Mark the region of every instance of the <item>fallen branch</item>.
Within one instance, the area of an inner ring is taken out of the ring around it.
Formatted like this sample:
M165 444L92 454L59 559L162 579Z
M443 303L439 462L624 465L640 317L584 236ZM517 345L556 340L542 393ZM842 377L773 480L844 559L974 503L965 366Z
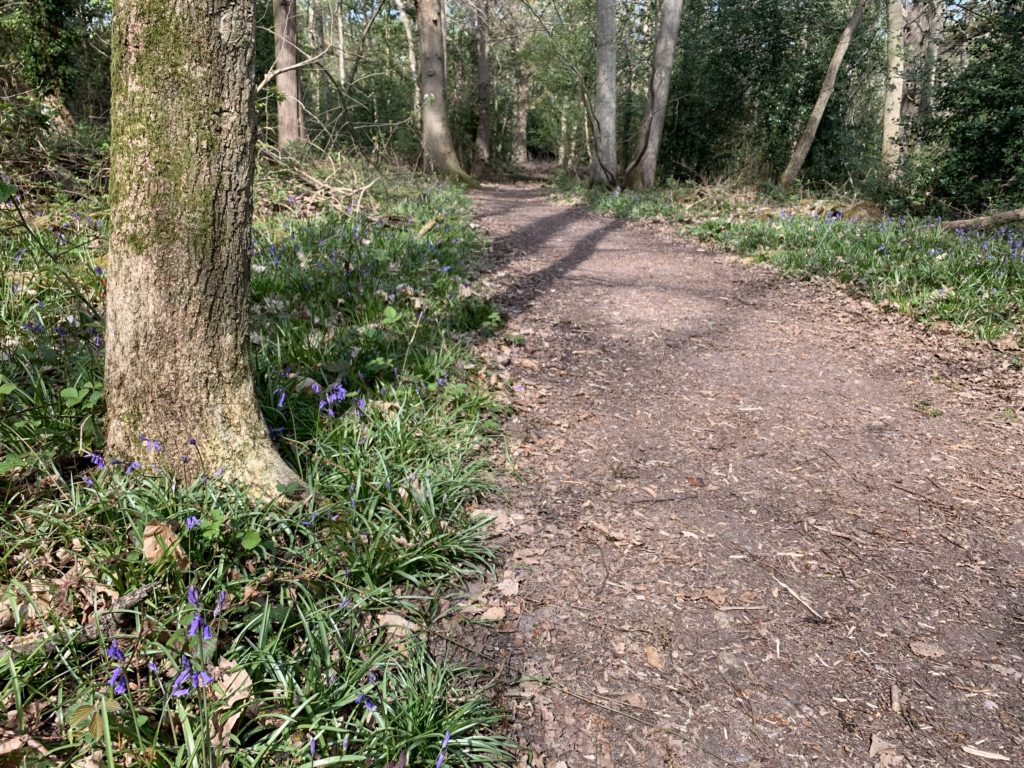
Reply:
M332 48L326 48L318 54L296 63L279 69L270 69L256 88L257 93L267 86L271 81L279 75L289 71L307 66L318 61L332 51Z
M1017 221L1024 220L1024 208L1020 208L1015 210L1006 211L995 214L951 221L944 221L939 226L944 229L966 229L985 228Z

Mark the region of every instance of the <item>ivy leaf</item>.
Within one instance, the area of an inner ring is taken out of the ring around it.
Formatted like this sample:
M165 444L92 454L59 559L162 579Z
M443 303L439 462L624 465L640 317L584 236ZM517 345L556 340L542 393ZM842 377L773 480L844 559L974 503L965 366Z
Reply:
M399 318L397 310L391 306L387 306L384 311L383 323L387 325L394 324Z
M245 550L250 551L259 546L261 542L261 538L258 531L251 529L245 533L241 541L241 545Z

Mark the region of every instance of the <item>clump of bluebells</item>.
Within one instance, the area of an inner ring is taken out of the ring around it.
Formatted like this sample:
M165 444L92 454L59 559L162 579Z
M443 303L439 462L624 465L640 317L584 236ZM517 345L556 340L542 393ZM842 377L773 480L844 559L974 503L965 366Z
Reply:
M67 717L47 713L55 758L72 763L99 750L121 760L248 766L309 762L503 765L511 761L504 740L495 733L500 717L474 675L430 654L424 638L414 634L398 640L377 622L376 613L400 613L418 625L430 625L422 599L489 564L484 526L466 507L490 486L483 438L496 429L492 396L464 374L471 358L466 338L490 312L461 288L472 272L477 239L464 217L466 202L454 188L397 191L380 217L335 213L300 220L284 216L260 223L253 245L254 345L260 403L277 447L317 492L303 508L255 501L242 489L225 482L220 468L202 466L199 479L184 485L170 471L186 462L202 463L202 445L194 440L180 452L151 429L137 433L137 456L115 456L103 451L102 330L74 292L18 277L17 290L3 282L3 330L19 340L16 359L0 348L0 446L31 446L23 472L49 478L0 520L0 534L26 556L0 559L0 584L32 583L38 572L85 575L84 591L97 584L96 600L53 603L52 615L18 624L17 633L58 626L57 654L45 647L15 657L0 678L0 698L14 702L15 691L61 690ZM88 241L102 231L83 219L45 234L65 246L77 289L99 306L103 293L102 242ZM144 594L89 644L72 639L114 601L143 589ZM0 243L0 259L20 259L19 271L45 271L48 262L27 243ZM441 210L446 217L424 237L417 232ZM230 721L230 733L214 733Z

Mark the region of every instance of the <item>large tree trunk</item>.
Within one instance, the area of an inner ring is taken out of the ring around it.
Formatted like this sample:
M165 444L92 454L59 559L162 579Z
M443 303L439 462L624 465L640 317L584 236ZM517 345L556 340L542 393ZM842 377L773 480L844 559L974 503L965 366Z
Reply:
M474 149L473 167L472 174L477 177L484 175L489 169L491 154L491 140L493 125L493 93L489 41L489 0L478 0L474 10L477 57L476 79L477 87L477 107L478 121Z
M301 79L300 68L295 66L299 61L297 0L274 0L275 53L276 57L275 68L281 71L276 75L275 83L280 95L278 103L278 146L282 148L293 141L306 141L306 135L301 94Z
M444 0L419 0L417 21L419 26L421 87L423 96L422 121L422 142L425 169L430 172L463 180L469 179L463 170L454 147L449 126L446 104L446 74L444 66L445 34L441 4Z
M314 50L318 54L326 49L326 41L324 19L325 11L319 0L309 0L307 20L310 36ZM322 68L318 65L313 75L316 86L314 97L315 113L317 118L322 119L326 98L326 79Z
M272 447L255 397L250 358L250 258L255 126L253 99L254 8L247 0L170 3L115 0L113 11L109 277L106 305L106 442L109 456L150 465L156 462L183 479L224 470L228 477L251 484L262 496L276 496L278 486L298 479Z
M812 145L829 100L834 90L838 72L855 31L863 16L868 0L859 0L856 7L838 42L829 64L817 99L803 133L797 143L790 160L780 179L780 186L784 189L791 185L801 170Z
M614 183L618 172L616 146L616 29L615 0L597 0L597 55L596 98L593 114L593 147L591 154L590 182L594 184L609 185Z
M882 162L889 176L895 175L901 156L902 112L905 81L905 54L904 35L906 24L906 13L903 0L887 0L887 73L883 115Z
M336 0L332 5L332 14L334 21L334 35L336 43L337 61L337 72L339 85L342 90L346 88L348 83L346 63L346 56L344 11L341 0Z
M638 145L632 167L626 178L626 185L635 189L651 188L655 185L658 157L663 133L676 45L681 20L682 0L664 0L661 19L655 46L648 98L637 141Z
M406 40L408 62L413 84L413 112L416 128L420 130L422 115L422 100L419 77L414 28L413 22L406 10L404 0L395 0L399 18L402 24Z

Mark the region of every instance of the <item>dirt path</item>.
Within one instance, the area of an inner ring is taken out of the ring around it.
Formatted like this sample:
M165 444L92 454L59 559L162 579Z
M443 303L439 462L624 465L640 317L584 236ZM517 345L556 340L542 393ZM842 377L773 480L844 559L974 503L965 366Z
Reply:
M522 474L499 517L505 571L480 599L502 605L506 617L494 630L473 635L478 651L508 662L513 731L525 747L521 765L614 766L1024 766L1024 602L1024 496L1021 487L1024 382L1012 363L978 343L924 330L820 284L795 283L667 234L552 203L540 187L490 186L476 195L479 222L496 240L495 294L523 345L495 350L516 383L517 415L508 426L512 457ZM1009 764L971 750L1005 756Z

